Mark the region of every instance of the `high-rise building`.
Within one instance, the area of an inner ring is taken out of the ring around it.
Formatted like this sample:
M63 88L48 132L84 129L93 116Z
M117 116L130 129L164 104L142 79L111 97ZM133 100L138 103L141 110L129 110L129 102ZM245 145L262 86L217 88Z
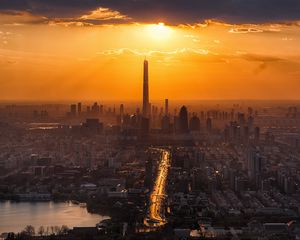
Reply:
M125 105L121 104L119 109L120 115L118 116L119 122L120 125L123 126L124 118L124 106Z
M209 117L208 117L206 122L206 126L207 132L211 132L212 130L212 119Z
M124 105L122 103L120 106L120 114L123 118L124 114Z
M150 188L151 188L152 183L153 179L153 163L151 157L150 157L146 160L145 165L145 182L144 180L145 187Z
M256 144L258 144L260 140L260 128L259 127L255 127L254 132L254 140Z
M169 100L167 99L165 99L165 115L168 115L169 113Z
M92 134L101 134L103 131L103 123L100 122L98 118L97 120L96 118L94 119L86 119L86 122L82 124L81 129L83 133Z
M82 104L80 101L77 105L78 116L79 115L81 115L82 109Z
M251 181L255 183L258 183L259 178L261 177L262 169L262 158L259 152L259 151L256 150L252 148L248 151L247 161L248 163L248 176Z
M238 122L240 126L244 125L245 123L245 114L243 113L238 113Z
M171 123L170 125L170 117L167 115L166 115L162 117L161 122L161 129L163 133L170 133L170 129L171 131L170 127Z
M148 135L150 128L150 122L149 118L143 117L142 116L141 123L141 132L142 136L144 136Z
M190 130L193 131L200 131L200 120L195 114L190 120L190 125L189 123L190 127Z
M91 108L91 112L92 111L94 115L98 115L100 112L100 107L96 101L92 106Z
M149 98L149 94L148 71L148 62L146 59L144 62L144 66L143 83L143 116L145 117L149 117L150 111L149 106L150 108Z
M76 104L72 104L70 107L70 112L71 116L76 116L76 106L77 108Z
M182 133L187 133L188 131L188 112L186 107L184 106L182 106L179 113L179 131Z

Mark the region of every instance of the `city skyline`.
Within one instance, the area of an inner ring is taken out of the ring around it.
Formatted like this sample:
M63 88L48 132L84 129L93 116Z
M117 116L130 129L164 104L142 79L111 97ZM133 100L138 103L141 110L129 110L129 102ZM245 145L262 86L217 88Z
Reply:
M0 0L0 240L222 240L300 240L300 0Z

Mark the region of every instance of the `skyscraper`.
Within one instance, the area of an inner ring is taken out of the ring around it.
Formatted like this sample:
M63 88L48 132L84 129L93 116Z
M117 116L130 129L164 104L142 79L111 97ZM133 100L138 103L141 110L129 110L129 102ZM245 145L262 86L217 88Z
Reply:
M124 104L121 104L119 109L120 115L124 115Z
M263 166L262 165L262 158L258 150L251 148L248 151L247 159L248 169L248 176L251 181L255 183L258 183L258 179L260 176L261 175Z
M169 113L169 100L167 99L165 99L165 115L168 115Z
M76 116L76 108L77 108L76 104L72 104L70 107L70 112L71 116L74 116L72 117Z
M188 131L188 112L186 107L184 106L182 106L179 113L179 131L182 133L187 133Z
M78 115L81 115L82 108L82 104L80 101L77 105Z
M145 117L149 117L150 112L149 105L150 107L149 98L149 93L148 76L148 62L146 59L144 62L144 68L143 85L143 116Z
M193 131L200 131L200 120L196 115L192 115L194 116L190 119L189 126L190 130Z
M124 117L124 106L122 103L120 106L120 121L121 125L123 125Z

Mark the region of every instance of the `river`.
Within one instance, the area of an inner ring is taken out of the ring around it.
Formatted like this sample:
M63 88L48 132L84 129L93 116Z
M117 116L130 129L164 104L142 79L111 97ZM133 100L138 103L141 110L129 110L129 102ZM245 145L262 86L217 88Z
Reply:
M86 226L95 226L99 222L104 219L108 219L109 217L96 214L88 213L87 209L76 204L69 202L60 203L48 202L17 202L5 201L0 203L0 234L4 232L19 232L23 230L26 225L31 225L35 227L36 232L41 225L46 226L59 226L66 225L70 228L77 226L85 227Z

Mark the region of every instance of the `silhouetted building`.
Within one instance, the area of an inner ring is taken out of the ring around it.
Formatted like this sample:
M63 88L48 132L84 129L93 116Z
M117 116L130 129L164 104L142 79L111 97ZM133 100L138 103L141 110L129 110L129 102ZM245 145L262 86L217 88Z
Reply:
M101 134L103 131L103 123L101 123L100 124L99 119L86 119L86 122L82 124L82 129L84 133L95 134Z
M240 126L244 125L245 123L245 114L243 113L238 113L238 122Z
M124 105L122 104L121 103L120 108L119 123L122 127L123 126L124 120Z
M209 132L213 131L212 130L212 120L209 116L209 118L207 118L206 125L206 130Z
M149 134L150 128L150 122L149 118L142 117L141 122L141 134L144 136Z
M184 106L182 106L179 113L179 129L180 133L187 133L188 131L188 112L186 107Z
M145 178L144 183L145 187L150 188L152 187L153 175L153 163L151 158L150 157L146 160L145 165Z
M76 106L77 108L76 104L72 104L70 107L70 114L72 117L76 116Z
M169 100L167 99L165 99L165 115L168 115L169 113Z
M260 137L260 128L259 127L255 127L254 132L254 140L256 144L259 143Z
M200 131L200 120L195 114L190 120L190 125L189 123L190 131Z
M91 109L92 113L96 116L100 113L100 106L96 103L98 102L95 102L92 107Z
M163 133L170 133L171 129L170 118L168 115L166 115L162 118L161 123L161 128Z
M180 128L179 117L175 115L173 121L174 121L174 125L173 128L175 129L173 129L175 133L179 133L180 132Z
M80 101L77 105L78 116L79 115L81 115L82 109L82 104Z
M254 131L253 130L254 119L253 116L249 116L247 122L248 127L250 132Z
M143 116L145 117L149 117L150 111L149 94L148 71L148 62L146 59L144 62L144 67L143 84Z
M265 143L269 145L273 145L275 142L275 136L270 132L266 132L265 137Z
M251 181L256 184L258 184L259 183L262 171L262 158L259 152L259 151L256 150L252 148L248 151L247 161L248 165L248 176Z
M243 140L245 144L247 144L249 140L249 127L248 126L244 126L243 131Z
M124 114L124 105L122 103L120 106L120 115L123 116Z
M139 121L137 120L139 120L138 117L139 115L134 114L130 116L130 126L133 128L138 128Z

